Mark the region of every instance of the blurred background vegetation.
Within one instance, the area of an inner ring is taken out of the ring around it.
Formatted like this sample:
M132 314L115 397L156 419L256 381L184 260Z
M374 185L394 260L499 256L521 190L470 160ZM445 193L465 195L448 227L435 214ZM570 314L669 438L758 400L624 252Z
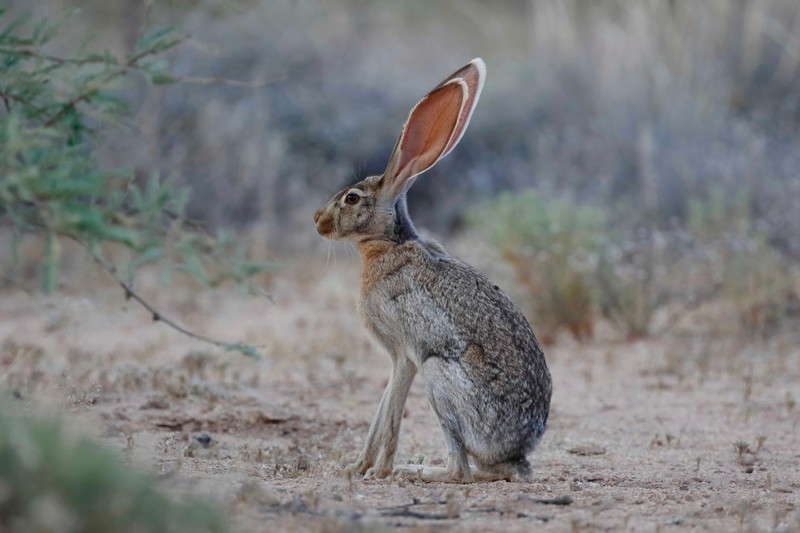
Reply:
M448 238L483 239L511 267L512 281L545 339L563 329L582 340L593 336L595 319L605 317L629 338L650 334L659 311L667 325L672 315L718 297L732 305L748 334L763 336L798 313L796 265L800 247L800 7L795 0L529 1L444 0L439 2L366 0L301 1L213 0L35 0L10 4L5 21L25 12L54 21L73 8L80 8L39 51L56 55L74 50L108 51L118 64L140 52L143 37L166 25L189 37L164 48L146 69L127 69L108 92L123 104L111 122L87 117L94 134L86 146L97 169L127 169L124 188L144 187L154 175L171 177L172 190L186 189L185 218L211 234L227 228L259 258L314 249L319 242L310 219L315 208L346 183L381 171L408 108L446 73L479 54L490 68L482 102L458 151L435 168L411 190L410 209L418 224ZM209 280L207 271L189 260L181 267ZM163 255L141 246L146 261ZM14 102L0 113L6 121Z

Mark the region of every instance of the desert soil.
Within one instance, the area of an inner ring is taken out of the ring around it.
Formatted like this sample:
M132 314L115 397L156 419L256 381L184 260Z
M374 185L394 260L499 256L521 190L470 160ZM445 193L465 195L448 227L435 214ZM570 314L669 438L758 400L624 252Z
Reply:
M346 479L341 468L356 458L390 372L389 358L368 335L354 312L358 263L351 258L332 265L317 257L293 265L276 275L271 287L272 301L228 289L215 291L142 285L142 290L168 314L206 335L256 344L264 357L255 360L193 341L156 322L92 270L68 280L62 294L46 297L11 288L0 295L0 386L12 389L23 404L60 413L72 428L118 450L120 459L158 473L165 490L178 494L191 493L214 499L228 515L235 531L347 531L403 527L411 530L540 531L800 530L800 383L800 338L790 332L766 341L750 342L734 334L703 334L690 320L661 337L630 342L602 329L597 340L580 345L565 337L546 350L555 385L549 427L540 448L531 455L535 480L529 484L499 482L468 485L429 484L399 479L376 480ZM445 458L445 442L420 384L411 390L402 426L397 461L441 464Z

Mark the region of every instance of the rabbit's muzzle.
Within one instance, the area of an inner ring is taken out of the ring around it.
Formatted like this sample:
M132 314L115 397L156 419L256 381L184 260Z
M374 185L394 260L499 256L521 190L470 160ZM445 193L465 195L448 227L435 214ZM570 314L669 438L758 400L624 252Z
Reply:
M334 222L332 214L328 212L327 206L318 210L315 214L314 219L318 233L324 237L329 237L334 230Z

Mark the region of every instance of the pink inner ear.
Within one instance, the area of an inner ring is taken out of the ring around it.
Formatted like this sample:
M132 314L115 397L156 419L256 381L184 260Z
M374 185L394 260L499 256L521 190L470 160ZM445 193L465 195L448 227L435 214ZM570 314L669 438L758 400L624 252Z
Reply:
M443 157L449 153L458 143L465 132L482 90L482 80L484 76L484 69L482 61L476 62L474 61L457 72L449 79L457 79L466 85L465 95L466 99L462 107L457 126L442 156Z
M396 173L397 177L407 178L427 170L442 156L450 143L462 112L462 104L464 100L464 88L462 84L454 81L435 90L418 103L412 111L403 132L398 146L400 158Z
M391 198L396 198L413 183L415 176L427 170L454 148L464 134L481 92L485 73L485 66L481 58L477 58L450 76L426 96L413 108L393 151L384 175L387 184L386 189Z

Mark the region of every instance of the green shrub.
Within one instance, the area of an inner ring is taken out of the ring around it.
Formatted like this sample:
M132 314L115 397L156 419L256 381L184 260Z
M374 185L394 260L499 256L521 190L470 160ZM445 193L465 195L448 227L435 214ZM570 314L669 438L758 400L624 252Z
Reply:
M152 312L153 318L182 329L153 308L132 289L138 269L147 264L158 264L167 279L175 272L184 272L207 286L231 280L241 284L271 265L247 260L243 243L222 232L212 238L184 216L190 192L155 174L146 179L126 169L101 167L95 152L99 137L126 122L127 108L122 91L124 81L132 76L156 86L179 81L168 72L165 54L186 38L167 28L143 36L125 58L81 48L73 51L57 49L58 30L69 24L69 16L54 22L23 16L0 25L0 219L0 224L12 228L12 257L19 257L17 246L25 234L44 240L40 272L45 293L57 289L62 242L65 238L81 245L88 255L112 275L127 294ZM253 347L201 338L223 348L254 355ZM126 251L116 255L118 265L103 254L111 244ZM0 7L0 24L9 17ZM18 263L9 270L20 270Z
M666 317L664 328L670 327L692 309L719 295L733 306L746 333L764 335L773 331L795 313L800 312L800 300L792 284L792 273L785 257L767 243L754 227L746 196L739 194L729 197L718 191L706 198L693 200L689 232L678 228L667 232L644 228L623 233L611 231L602 212L566 198L548 199L531 190L518 194L504 194L476 209L470 216L471 223L479 228L512 268L518 285L527 294L521 306L530 315L543 342L552 342L560 329L565 328L578 340L593 336L594 315L598 312L629 340L651 334L657 311L669 305L672 313Z
M513 269L516 280L528 297L522 305L534 319L537 333L543 342L552 342L560 329L565 328L578 340L590 339L594 330L594 316L598 311L629 339L649 334L655 311L669 299L669 267L675 262L674 253L663 233L639 232L622 237L610 231L604 213L598 209L577 203L566 197L549 199L531 189L519 194L504 194L487 203L471 214L470 221L479 227Z
M99 244L110 242L121 244L136 252L138 257L156 257L168 221L180 217L187 198L186 191L175 191L156 177L143 184L134 181L130 172L123 169L100 169L92 153L93 136L107 126L124 118L125 106L116 91L122 78L132 72L139 72L154 83L164 79L163 64L156 59L183 39L169 31L161 31L142 39L128 58L118 59L107 53L96 53L80 50L73 55L54 55L44 51L70 17L54 22L22 16L7 22L0 31L0 96L4 112L0 114L0 217L10 222L16 235L36 234L47 242L41 270L43 288L48 292L56 290L59 262L59 238L71 238L93 249ZM5 12L0 8L0 20L6 20Z
M164 55L186 38L167 28L143 36L126 58L84 49L52 52L60 29L70 23L70 16L56 21L36 20L24 15L0 27L0 221L10 222L17 243L25 233L41 237L45 243L41 269L43 290L50 292L57 288L61 239L71 239L81 244L95 257L103 255L101 245L111 243L124 246L129 252L125 270L130 280L138 268L147 263L167 264L169 272L183 271L205 283L217 283L228 278L239 282L267 266L244 261L241 248L231 239L212 238L200 232L183 216L190 192L155 174L148 178L136 177L128 169L100 167L95 152L98 137L115 128L122 128L128 112L122 91L125 80L135 77L156 85L179 81L168 72ZM0 22L9 18L0 7Z
M765 337L776 331L798 312L798 295L794 286L789 260L770 243L761 223L754 215L750 196L744 188L728 190L721 187L713 187L707 196L691 199L688 227L698 246L712 251L716 260L707 266L715 270L720 289L720 294L733 308L738 317L744 335Z
M0 531L123 532L214 532L226 530L222 516L209 504L200 500L174 501L155 488L156 482L153 476L140 474L124 466L120 458L93 443L66 435L60 424L53 420L26 417L12 412L0 403Z
M540 340L546 343L552 342L560 329L565 328L579 341L593 336L593 317L596 300L592 278L596 265L598 244L605 233L605 219L602 212L596 209L578 205L566 198L549 200L532 189L516 194L506 193L475 209L469 216L470 222L481 230L513 269L517 281L528 297L521 305L532 317Z
M727 233L748 233L753 218L752 215L750 194L746 188L740 188L730 191L720 187L712 187L707 196L694 197L689 200L688 228L692 235L698 238L715 239Z
M665 248L657 242L653 233L648 232L645 238L629 238L622 246L607 238L600 252L598 265L594 279L596 283L601 314L606 318L629 339L643 337L649 334L655 312L665 301L667 297L664 277L668 266Z
M722 275L722 294L733 306L738 316L743 332L750 337L768 337L786 323L788 319L800 312L800 300L793 284L791 273L785 258L762 238L756 237L741 241L726 257Z

